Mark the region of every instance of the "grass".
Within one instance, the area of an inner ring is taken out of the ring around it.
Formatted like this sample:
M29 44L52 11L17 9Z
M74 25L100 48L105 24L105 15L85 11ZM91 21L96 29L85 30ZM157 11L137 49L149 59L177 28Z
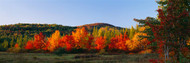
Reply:
M0 52L0 63L149 63L149 59L157 59L158 57L158 55L156 54L134 54L128 55L128 54L112 55L106 55L90 54L64 54L60 56L54 55L56 54L46 53L12 53L4 52Z

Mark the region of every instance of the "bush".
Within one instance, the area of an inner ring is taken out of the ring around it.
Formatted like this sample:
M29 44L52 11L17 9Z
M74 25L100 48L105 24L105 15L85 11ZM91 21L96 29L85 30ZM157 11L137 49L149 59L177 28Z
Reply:
M101 49L98 54L107 54L107 51L106 53L105 49Z
M61 55L64 53L66 53L68 52L64 49L66 48L60 48L56 50L53 52L53 53L60 56Z
M11 48L10 48L6 51L16 53L22 53L27 51L23 48L17 47L18 48L13 47Z
M68 51L64 48L60 48L56 50L53 52L53 53L57 55L68 54L81 53L96 53L98 51L94 49L90 50L80 48L78 49L74 48L69 51Z

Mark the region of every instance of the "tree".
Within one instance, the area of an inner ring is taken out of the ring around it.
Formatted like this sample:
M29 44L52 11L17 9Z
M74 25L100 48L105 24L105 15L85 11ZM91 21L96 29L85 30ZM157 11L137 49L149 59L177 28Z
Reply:
M154 47L157 47L157 44L155 40L155 37L152 31L152 28L147 24L145 23L147 22L154 25L160 25L160 21L157 19L150 17L145 18L147 19L134 19L134 21L139 22L139 25L137 26L141 27L145 27L145 29L139 32L142 33L148 34L143 36L141 35L138 37L141 39L147 38L146 39L150 42L148 43L151 48L154 48L155 51L157 49Z
M94 37L91 35L89 36L88 37L88 42L86 44L86 48L89 50L93 49L92 48L92 42L94 41Z
M55 33L53 33L51 37L48 38L49 46L48 45L48 50L52 52L53 51L57 48L58 48L59 44L58 45L58 40L61 38L59 30L56 30Z
M93 30L92 34L94 37L94 38L98 37L98 31L97 27L94 27Z
M5 41L1 44L3 47L4 48L8 48L9 44L7 40L3 40Z
M166 60L170 58L169 53L172 50L176 52L174 56L172 56L172 59L176 60L176 62L180 62L181 50L187 46L186 43L187 38L190 36L188 32L190 32L189 28L190 18L189 16L190 12L190 1L188 0L168 0L162 1L163 0L157 2L159 3L161 8L157 10L159 14L158 15L158 20L160 21L160 25L158 25L150 24L149 22L145 23L148 24L152 29L153 33L155 37L155 40L159 43L157 43L159 47L159 52L160 56L164 57L165 61Z
M14 45L14 38L13 36L10 43L10 47L13 47Z
M67 51L70 51L73 47L74 49L75 43L75 41L72 35L68 36L70 35L66 35L64 36L58 41L59 47L65 47Z
M19 45L16 43L14 47L17 48L19 48Z
M126 37L128 36L124 35L120 34L121 35L118 35L114 37L111 38L111 43L109 43L109 50L116 49L126 51L127 49L127 47L125 43L127 42L125 41L130 39Z
M35 49L34 44L33 46L33 41L28 41L26 44L25 49L31 50ZM17 47L16 44L15 47Z
M18 35L16 43L17 43L19 47L23 47L23 43L22 45L23 41L22 35Z
M29 39L29 37L25 34L23 38L23 44L24 46Z
M96 43L95 49L100 50L105 48L105 46L106 38L101 36L101 37L96 38L95 45Z
M135 33L135 29L132 27L134 26L132 26L129 33L129 38L132 39Z
M45 48L46 43L45 36L45 34L44 36L42 32L40 33L39 34L34 36L34 39L33 44L36 50L37 49L41 49Z
M88 42L88 33L86 29L84 28L86 27L81 27L83 28L77 28L75 32L72 32L72 35L74 38L76 46L74 47L79 48L86 48L87 45L86 45Z
M44 36L42 32L34 36L34 40L32 41L28 41L26 44L25 49L34 50L44 50L42 49L46 50L47 39L46 41L45 36L45 34Z

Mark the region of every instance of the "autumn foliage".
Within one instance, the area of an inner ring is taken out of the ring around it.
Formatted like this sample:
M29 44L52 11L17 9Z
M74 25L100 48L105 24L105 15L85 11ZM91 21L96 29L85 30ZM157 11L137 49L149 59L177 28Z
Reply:
M67 35L63 37L58 41L59 47L66 47L66 50L69 51L75 46L75 41L73 37L74 36L69 36Z
M127 46L125 44L127 39L128 40L130 39L125 36L121 34L115 37L112 37L111 39L111 43L109 45L109 50L116 49L123 50L127 50Z
M105 46L106 39L105 38L107 37L98 37L97 39L96 37L95 45L96 43L95 49L100 50L106 47Z
M56 30L55 33L53 33L51 37L48 38L49 46L47 46L47 47L49 51L54 51L57 47L58 49L58 44L59 46L58 41L59 40L61 36L60 35L60 31Z
M32 41L28 41L25 47L25 49L44 49L45 51L46 47L46 45L45 34L44 36L41 32L40 34L38 34L34 36L34 40Z
M26 43L25 48L25 49L30 50L45 50L51 52L52 52L58 49L59 48L63 48L67 51L71 51L73 49L85 49L89 51L93 49L99 51L103 49L113 50L113 49L125 51L131 51L137 49L139 49L139 46L143 44L140 44L143 43L147 41L148 40L144 40L138 41L138 35L145 35L140 33L135 33L134 37L131 39L129 39L128 34L127 36L126 31L123 35L121 32L118 36L117 34L119 33L115 33L114 32L115 36L112 35L111 37L109 36L104 36L98 35L100 36L94 36L88 32L85 28L86 27L81 27L83 28L77 28L74 32L73 30L72 35L65 35L61 37L60 32L61 31L57 30L51 36L47 38L41 33L34 36L34 40L30 40ZM108 30L110 31L106 31L107 33L113 31ZM146 46L145 45L145 44L142 45ZM102 31L101 34L103 33ZM140 29L142 29L141 27ZM106 48L107 47L109 48Z
M75 41L75 47L78 48L86 48L88 46L86 45L88 42L88 33L86 29L84 28L86 27L81 27L83 28L77 28L75 32L73 30L72 35Z

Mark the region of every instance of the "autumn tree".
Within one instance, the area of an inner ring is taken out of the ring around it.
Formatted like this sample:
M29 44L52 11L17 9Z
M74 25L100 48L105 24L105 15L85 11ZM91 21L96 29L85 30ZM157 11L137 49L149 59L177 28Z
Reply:
M161 5L160 6L158 10L157 10L159 14L158 15L158 20L161 22L158 25L152 24L148 22L146 22L151 28L152 31L155 38L154 38L158 45L159 46L158 51L159 55L165 59L165 63L169 58L171 58L177 61L172 61L175 62L181 62L180 60L183 53L183 49L189 49L185 47L187 46L186 43L188 36L189 38L189 33L187 32L190 32L189 29L190 16L189 18L190 11L189 13L190 5L190 1L188 0L161 0L157 3ZM175 51L175 54L173 56L169 56L169 53L173 51Z
M95 45L96 43L95 49L100 50L105 48L106 37L101 37L103 36L96 38Z
M156 44L154 33L152 32L152 28L147 24L145 23L147 22L151 23L149 24L160 25L160 21L158 19L150 17L145 18L147 19L134 19L134 21L139 22L139 25L137 26L141 27L145 27L145 29L141 31L140 32L140 33L144 33L148 35L145 36L144 34L143 36L141 35L138 37L141 39L145 39L145 38L149 41L148 44L149 47L155 50L158 49L156 48L157 46L157 42ZM156 52L157 51L155 51L155 52Z
M59 44L58 45L58 41L61 37L60 32L59 30L56 30L55 33L52 34L51 37L48 38L49 46L48 45L48 50L52 52L53 51L57 48L58 48Z
M32 50L36 49L35 48L33 42L34 41L28 41L26 44L25 49ZM17 44L14 46L17 47L16 45L19 45Z
M44 33L40 33L34 36L34 40L31 40L26 43L25 49L34 50L39 50L46 49L46 44L47 40L45 39L45 35L42 34Z
M125 43L127 42L125 41L130 39L126 37L128 36L124 35L120 34L121 35L116 35L116 36L111 38L111 43L109 45L109 50L115 49L122 50L126 51L127 49L127 47Z
M86 45L88 42L88 31L84 28L86 27L81 27L83 28L77 28L75 32L72 32L72 36L74 37L75 43L76 44L75 47L78 48L84 48L85 49L87 45Z
M74 49L75 43L75 41L73 36L72 35L68 36L70 35L66 35L64 36L58 41L59 47L60 47L64 48L62 47L66 48L67 51L70 51L73 47Z

